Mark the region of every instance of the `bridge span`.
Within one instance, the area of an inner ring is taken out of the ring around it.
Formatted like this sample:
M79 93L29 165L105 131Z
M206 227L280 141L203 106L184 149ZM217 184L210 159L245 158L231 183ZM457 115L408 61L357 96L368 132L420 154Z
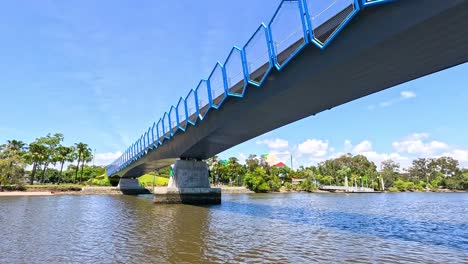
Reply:
M157 121L118 159L107 167L107 175L124 178L136 178L147 172L176 163L175 174L170 187L176 194L186 187L191 188L209 189L208 172L203 160L257 136L290 123L362 97L397 85L468 61L468 0L402 0L396 1L374 0L315 0L283 0L269 24L262 24L243 48L234 47L224 63L217 63L209 77L201 82Z

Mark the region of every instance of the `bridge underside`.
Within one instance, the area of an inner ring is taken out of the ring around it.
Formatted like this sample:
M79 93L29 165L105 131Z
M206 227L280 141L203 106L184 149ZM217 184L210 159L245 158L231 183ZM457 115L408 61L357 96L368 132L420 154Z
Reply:
M157 149L150 152L117 175L121 177L137 177L147 172L172 164L176 158L206 159L245 141L287 124L362 97L397 85L468 61L468 1L460 0L407 0L365 9L359 13L325 50L321 50L313 45L308 45L280 72L272 70L261 88L249 86L244 98L229 97L219 110L211 110L203 121L198 121L196 126L189 126L185 132L179 132Z

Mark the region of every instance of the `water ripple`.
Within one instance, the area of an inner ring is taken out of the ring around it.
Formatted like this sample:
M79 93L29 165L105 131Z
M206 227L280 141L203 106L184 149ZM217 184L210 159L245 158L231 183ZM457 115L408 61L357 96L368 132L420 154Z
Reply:
M0 241L1 263L241 263L444 263L468 263L468 194L392 194L370 195L267 194L263 195L224 195L222 204L217 206L155 205L151 202L151 196L61 196L39 197L0 197Z

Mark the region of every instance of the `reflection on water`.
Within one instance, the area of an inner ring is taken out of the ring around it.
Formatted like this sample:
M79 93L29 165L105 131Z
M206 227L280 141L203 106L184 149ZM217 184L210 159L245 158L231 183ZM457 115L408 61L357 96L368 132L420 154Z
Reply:
M468 262L468 194L438 194L412 193L406 194L370 194L366 195L322 194L274 194L252 195L224 195L222 205L201 207L185 205L154 205L151 201L151 196L60 196L38 197L0 197L0 263L133 263L262 262L287 263L322 262L332 263L349 261L367 263L379 262L404 263Z

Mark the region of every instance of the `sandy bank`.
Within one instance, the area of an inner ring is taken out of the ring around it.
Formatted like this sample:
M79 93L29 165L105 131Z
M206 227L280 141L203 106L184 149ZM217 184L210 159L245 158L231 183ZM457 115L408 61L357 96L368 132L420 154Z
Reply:
M21 191L13 191L11 192L0 192L0 197L5 196L46 196L55 195L50 192L46 191L40 191L42 192L37 191L33 192Z

